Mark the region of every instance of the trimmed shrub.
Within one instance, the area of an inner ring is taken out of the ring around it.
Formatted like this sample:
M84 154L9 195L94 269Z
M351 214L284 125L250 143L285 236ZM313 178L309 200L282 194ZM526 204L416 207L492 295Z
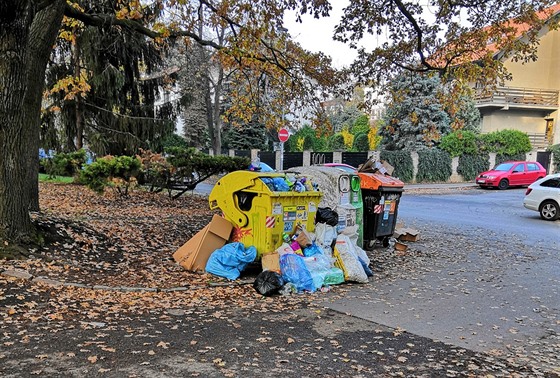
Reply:
M329 138L329 144L332 151L345 151L346 149L344 138L342 134L340 133L336 133Z
M410 151L406 150L400 151L392 151L384 150L380 152L380 159L386 161L395 168L392 176L396 177L405 182L411 182L413 178L414 169L413 162Z
M547 150L553 153L553 158L552 163L554 164L555 168L555 173L560 173L560 144L556 144L549 147Z
M465 181L470 181L475 179L477 175L481 172L487 171L490 167L489 166L489 154L478 154L474 155L463 155L459 156L459 163L457 169L457 173L461 175Z
M97 160L91 164L85 167L81 174L80 180L91 189L99 193L103 193L106 187L114 187L120 194L124 196L128 195L129 189L137 182L136 178L140 172L141 164L140 160L136 157L124 156L106 156Z
M418 151L419 159L418 172L416 178L416 182L446 182L451 177L452 171L452 161L451 156L447 152L436 149L426 149Z
M525 161L526 159L526 154L524 153L520 153L516 154L497 154L495 164L497 165L503 162L510 161Z
M477 136L474 132L470 131L458 130L444 136L441 141L439 148L449 153L451 157L456 157L468 154L472 155L476 155L479 150L478 140Z
M369 147L369 143L368 136L366 133L360 133L355 136L353 143L353 148L351 148L355 151L368 151Z
M500 155L508 155L513 156L523 154L523 156L532 149L531 143L527 134L517 130L502 130L494 132L483 134L480 137L483 143L483 147L489 152L494 152ZM525 160L524 156L521 160Z
M83 148L77 151L68 153L57 153L51 158L45 158L40 160L40 164L44 167L45 173L52 177L57 176L62 176L73 177L78 175L82 167L85 163L87 159L86 152Z

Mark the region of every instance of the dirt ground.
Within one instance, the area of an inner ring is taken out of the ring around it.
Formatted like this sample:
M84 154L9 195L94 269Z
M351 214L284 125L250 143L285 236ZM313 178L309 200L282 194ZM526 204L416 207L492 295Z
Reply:
M233 377L281 376L290 377L360 377L383 376L432 377L466 377L491 376L556 377L558 373L507 359L453 346L326 308L320 302L342 300L353 284L334 285L329 291L267 298L257 294L251 285L259 267L253 267L237 281L229 282L210 275L189 273L172 261L171 254L209 221L212 215L205 197L190 194L175 200L159 195L137 191L125 199L110 192L100 197L82 186L41 184L41 213L34 216L39 225L59 234L25 260L0 260L0 375L4 377L176 377L180 376ZM411 259L388 248L376 255L375 263L381 279L403 274L402 259Z

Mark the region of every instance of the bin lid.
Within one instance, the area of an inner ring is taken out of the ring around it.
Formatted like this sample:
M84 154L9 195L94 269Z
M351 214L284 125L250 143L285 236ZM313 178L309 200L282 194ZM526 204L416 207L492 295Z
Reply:
M372 189L377 190L381 188L404 188L404 183L398 179L391 176L380 174L382 173L371 173L357 172L361 179L361 189Z

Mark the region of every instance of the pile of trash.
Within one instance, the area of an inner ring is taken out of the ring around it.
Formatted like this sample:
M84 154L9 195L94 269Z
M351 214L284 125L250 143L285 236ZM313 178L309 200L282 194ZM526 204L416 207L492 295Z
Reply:
M369 266L370 260L365 251L357 245L357 227L348 227L338 233L338 214L330 208L318 208L316 217L315 232L310 232L300 225L292 232L283 234L282 244L275 251L263 255L261 259L262 271L256 278L253 285L256 291L265 296L318 291L328 291L330 286L348 282L366 283L373 274ZM237 280L249 264L257 261L257 249L253 246L246 247L241 242L228 242L232 227L231 223L225 219L215 215L211 223L198 233L182 247L173 254L174 259L187 270L205 272L231 280Z

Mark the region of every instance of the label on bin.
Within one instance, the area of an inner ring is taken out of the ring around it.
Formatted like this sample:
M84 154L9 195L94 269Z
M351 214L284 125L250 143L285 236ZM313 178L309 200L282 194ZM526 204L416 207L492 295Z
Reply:
M309 202L308 207L310 213L312 213L317 212L316 205L314 202Z
M272 209L272 215L282 215L283 211L282 204L280 203L274 203Z
M340 194L340 204L349 204L350 202L350 194L349 192L345 192Z
M284 225L284 230L282 231L287 232L291 232L293 229L293 222L285 222Z
M296 220L297 212L297 207L295 206L291 206L287 207L284 207L283 218L284 222L290 221L294 221Z

